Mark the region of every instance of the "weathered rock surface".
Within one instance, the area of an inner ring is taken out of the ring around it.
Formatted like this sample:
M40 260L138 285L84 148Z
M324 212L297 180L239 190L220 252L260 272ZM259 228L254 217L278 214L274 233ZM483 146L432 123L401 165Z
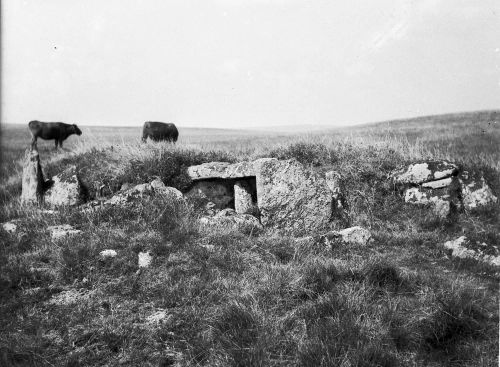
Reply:
M451 209L454 208L470 210L478 207L497 202L497 198L487 184L483 176L477 173L470 174L466 171L458 173L458 168L455 164L444 161L435 161L433 162L418 163L411 165L405 169L397 171L391 175L394 182L407 187L404 196L405 202L418 205L431 205L435 213L441 217L446 217L451 213Z
M200 181L195 183L191 189L186 193L186 197L191 198L197 197L207 201L208 202L213 202L216 208L220 209L228 207L234 199L230 184L219 181Z
M469 239L465 236L462 236L457 239L445 242L443 246L447 249L452 251L451 254L453 257L464 258L470 258L474 259L478 261L484 262L494 266L500 266L500 252L498 248L494 246L495 251L494 255L490 254L486 254L481 248L490 248L487 244L483 243L476 246L476 249L470 248L473 247Z
M458 205L458 197L455 195L450 195L447 190L427 190L421 187L413 187L406 190L404 200L408 203L416 205L431 205L435 214L440 217L443 218L447 217L450 213L452 202L456 205Z
M43 198L44 185L45 185L38 151L35 149L26 149L23 166L22 186L21 203L26 204L37 204L42 202Z
M68 224L67 224L62 225L50 226L47 228L51 234L51 238L54 240L58 240L64 238L68 236L72 236L83 232L80 230L75 229L75 228Z
M236 213L241 214L255 214L257 211L256 203L254 203L252 195L252 189L250 185L247 181L241 180L235 182L234 189L234 201L235 209Z
M471 174L465 170L459 177L460 187L461 187L463 204L465 209L468 210L474 209L478 207L487 205L491 203L496 203L498 199L493 193L491 189L486 182L483 176L476 174Z
M232 209L224 209L218 213L214 216L210 217L210 216L200 218L200 223L205 226L210 227L227 227L236 228L242 230L250 230L256 228L262 228L262 226L258 219L251 215L247 214L238 214Z
M244 177L255 176L254 162L242 162L233 164L226 162L212 162L194 166L188 167L187 173L192 180L210 179L219 178L240 178Z
M325 178L328 188L330 189L333 201L332 209L333 213L332 214L335 220L340 220L344 226L348 224L349 220L347 213L347 204L345 198L345 194L343 186L342 188L341 174L336 171L329 171L325 173Z
M445 161L425 161L412 164L407 167L397 171L392 174L392 177L395 183L400 184L421 184L426 182L439 180L454 176L458 171L458 166L452 163Z
M325 243L326 245L330 245L331 242L340 240L343 244L360 245L367 245L371 237L371 232L363 227L356 226L337 231L331 231L321 236L321 238Z
M296 160L261 159L255 162L257 189L257 199L261 217L261 221L264 226L275 227L297 230L301 229L313 230L327 226L332 216L332 195L324 179L307 170Z
M85 189L78 176L76 166L70 166L61 173L52 178L53 184L47 191L44 198L46 203L52 206L73 206L81 204L85 201Z

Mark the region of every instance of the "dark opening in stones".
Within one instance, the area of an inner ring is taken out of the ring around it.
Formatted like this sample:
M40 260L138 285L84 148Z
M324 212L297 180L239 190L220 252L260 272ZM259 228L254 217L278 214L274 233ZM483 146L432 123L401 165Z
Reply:
M248 177L234 178L228 179L216 178L199 180L195 181L190 189L186 194L186 196L215 204L215 209L222 209L229 208L233 209L240 214L251 214L258 217L257 201L256 176L250 176Z

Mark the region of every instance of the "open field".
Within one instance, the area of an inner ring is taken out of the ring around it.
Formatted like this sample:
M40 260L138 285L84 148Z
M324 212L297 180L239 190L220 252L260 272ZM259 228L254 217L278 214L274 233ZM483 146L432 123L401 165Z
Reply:
M64 144L64 151L54 152L52 142L38 141L45 177L50 177L73 163L79 167L83 181L91 187L103 184L108 197L124 183L143 183L159 176L165 184L183 189L189 186L184 173L187 166L212 161L242 161L263 157L294 158L319 173L332 169L341 173L348 207L345 222L332 224L337 229L347 226L361 226L370 230L374 239L366 246L305 246L296 241L300 236L320 234L272 230L244 231L199 227L200 207L180 207L165 201L161 196L145 197L134 208L110 207L97 212L83 212L77 208L63 208L51 216L19 205L23 153L31 138L25 125L2 125L1 136L0 222L20 217L22 233L13 235L0 229L0 366L432 366L498 366L499 269L479 262L454 258L440 245L462 235L487 244L492 252L500 243L500 207L498 203L474 211L454 213L452 218L440 219L425 208L407 206L388 180L389 173L400 166L419 159L447 159L458 163L463 169L481 171L497 197L500 193L500 111L484 111L378 123L369 125L318 131L275 129L252 131L204 129L181 129L178 144L139 142L141 128L82 127L82 137L71 136ZM52 241L46 226L69 223L83 232L75 237ZM154 256L151 267L138 271L137 253L148 251ZM99 259L100 251L113 248L118 254L111 262Z

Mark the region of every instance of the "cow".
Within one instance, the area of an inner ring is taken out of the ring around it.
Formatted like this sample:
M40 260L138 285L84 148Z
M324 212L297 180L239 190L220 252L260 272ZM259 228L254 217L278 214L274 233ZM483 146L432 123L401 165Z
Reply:
M173 123L164 123L162 122L146 121L143 126L142 141L145 143L148 137L154 141L161 141L165 140L171 142L176 142L178 138L179 133L176 127Z
M76 134L80 136L82 133L76 124L68 124L60 122L42 122L35 120L28 123L28 124L32 137L31 147L36 146L38 136L39 137L45 140L55 140L55 148L57 151L58 145L62 148L63 142L65 140L72 134Z

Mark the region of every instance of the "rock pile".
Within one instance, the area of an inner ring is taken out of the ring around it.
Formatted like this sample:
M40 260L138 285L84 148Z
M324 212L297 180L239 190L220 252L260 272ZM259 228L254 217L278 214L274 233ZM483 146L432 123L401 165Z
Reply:
M468 210L497 201L497 199L485 181L483 176L476 173L470 174L466 171L460 172L459 168L456 164L445 161L426 161L412 164L405 168L394 172L391 177L395 185L404 189L404 198L405 202L417 205L431 205L436 215L443 218L449 215L452 208L463 209Z
M264 158L249 162L242 162L234 164L222 162L213 162L187 168L188 174L195 183L192 190L200 190L202 182L204 189L203 193L209 201L215 202L218 207L222 206L221 196L225 197L224 201L228 206L232 199L237 214L259 213L261 224L267 227L284 228L295 230L314 230L328 227L336 208L341 207L340 200L340 189L338 183L338 174L331 172L327 179L308 170L300 163L294 159L286 160L280 160L273 158ZM225 185L226 189L222 195L221 185ZM189 191L188 196L194 194Z

